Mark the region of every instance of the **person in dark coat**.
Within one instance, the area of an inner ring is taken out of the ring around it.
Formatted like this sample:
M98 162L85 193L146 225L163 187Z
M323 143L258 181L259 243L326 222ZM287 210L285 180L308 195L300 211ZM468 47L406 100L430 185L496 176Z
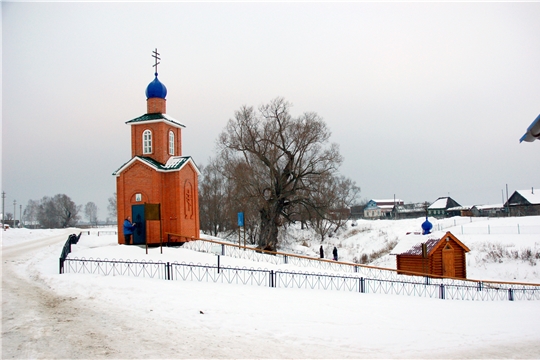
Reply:
M338 259L338 251L336 247L334 247L333 252L334 260L337 261Z
M320 258L324 258L324 252L322 244L320 247Z
M128 216L124 221L123 227L123 231L126 245L130 245L131 243L131 238L136 225L135 223L131 224L131 218Z

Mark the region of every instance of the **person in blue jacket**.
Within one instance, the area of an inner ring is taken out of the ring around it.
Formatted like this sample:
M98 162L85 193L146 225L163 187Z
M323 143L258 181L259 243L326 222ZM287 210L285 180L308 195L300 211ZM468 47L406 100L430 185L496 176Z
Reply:
M130 245L131 243L131 238L136 225L135 223L131 224L131 218L128 216L124 221L123 227L123 231L126 245Z

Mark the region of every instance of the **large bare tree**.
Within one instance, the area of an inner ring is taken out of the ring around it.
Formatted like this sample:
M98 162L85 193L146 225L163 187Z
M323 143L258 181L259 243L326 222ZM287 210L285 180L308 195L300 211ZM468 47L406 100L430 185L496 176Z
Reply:
M281 98L276 98L269 103L261 106L256 110L252 107L242 106L228 122L218 141L223 172L231 184L231 190L239 200L247 199L259 209L260 224L258 241L259 247L270 250L276 250L278 241L278 229L281 224L300 219L307 208L311 214L324 214L328 208L328 204L322 203L313 195L321 189L321 182L332 180L343 160L337 145L329 143L330 131L321 117L313 112L307 112L295 118L290 113L291 104Z
M41 199L38 210L37 219L41 227L46 228L64 228L74 226L80 218L79 213L81 207L75 204L70 197L64 194L58 194L51 198L46 196Z

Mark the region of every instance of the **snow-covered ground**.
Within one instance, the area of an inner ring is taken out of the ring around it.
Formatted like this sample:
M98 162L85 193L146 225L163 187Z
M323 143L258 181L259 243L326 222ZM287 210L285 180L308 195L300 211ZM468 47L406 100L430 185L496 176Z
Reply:
M332 291L291 289L181 281L168 281L143 278L73 274L58 274L58 256L69 233L79 233L78 229L48 230L11 229L2 233L3 266L2 271L2 358L540 358L540 301L457 301L412 297ZM467 218L446 219L447 224L431 219L436 228L449 225L441 231L451 231L472 250L467 256L469 278L540 283L537 263L533 260L514 259L513 251L537 251L540 246L540 217L471 220ZM350 261L394 244L399 248L412 238L406 232L418 232L422 219L393 221L362 221L322 242L329 256L334 245L338 247L341 261ZM181 248L152 248L147 256L144 247L117 245L115 235L98 236L95 229L88 235L84 233L70 256L74 257L210 263L215 264L215 255L196 252ZM284 249L317 257L320 242L301 230L294 230L299 242L284 238ZM221 257L222 265L265 267L265 263L252 263L246 260ZM395 256L386 254L371 264L395 268ZM519 222L521 234L497 234L516 226ZM488 224L491 234L481 234L479 228Z

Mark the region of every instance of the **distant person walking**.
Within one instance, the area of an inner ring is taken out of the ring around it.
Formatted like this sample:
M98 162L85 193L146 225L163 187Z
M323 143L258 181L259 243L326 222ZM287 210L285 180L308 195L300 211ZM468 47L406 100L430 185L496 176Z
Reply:
M336 247L334 247L333 252L333 256L335 261L339 260L338 259L338 251Z
M123 229L124 237L126 246L127 245L131 245L131 237L136 226L135 222L134 224L131 223L131 219L129 216L124 220Z
M320 258L324 258L324 252L322 244L320 247Z

